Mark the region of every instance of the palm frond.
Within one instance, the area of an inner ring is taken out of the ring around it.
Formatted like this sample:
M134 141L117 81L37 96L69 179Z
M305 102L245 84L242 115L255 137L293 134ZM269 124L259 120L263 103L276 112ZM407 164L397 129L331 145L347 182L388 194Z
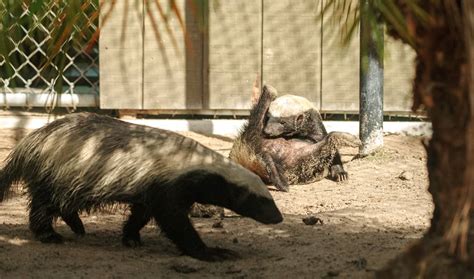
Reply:
M347 45L354 36L359 24L361 1L367 1L371 10L363 14L371 26L381 23L385 23L389 29L394 30L397 36L405 42L415 48L416 41L410 28L409 23L409 19L404 15L411 14L420 24L427 24L429 20L429 13L424 6L420 5L420 0L407 0L403 1L393 0L326 0L318 17L328 17L332 20L328 21L333 24L341 35L341 41L342 45ZM449 5L447 12L451 11L454 15L457 11L452 11L453 6ZM383 36L380 36L379 44L383 44ZM449 1L443 1L444 3L449 4ZM430 2L435 2L440 0L433 0Z

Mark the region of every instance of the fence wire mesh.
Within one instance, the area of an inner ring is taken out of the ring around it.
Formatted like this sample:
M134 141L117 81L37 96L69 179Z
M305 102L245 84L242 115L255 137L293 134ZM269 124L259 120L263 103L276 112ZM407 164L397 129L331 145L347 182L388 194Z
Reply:
M86 45L90 36L98 29L98 17L96 12L99 7L98 0L89 0L83 1L81 12L76 15L78 17L77 24L73 25L72 35L63 42L51 56L51 48L54 47L52 33L64 31L60 21L69 1L52 1L35 1L42 4L22 4L19 9L11 9L5 0L0 2L0 29L3 29L1 41L10 50L7 55L0 55L0 90L3 94L10 93L46 93L50 94L65 93L99 93L99 71L98 58L99 52L97 43L86 52Z

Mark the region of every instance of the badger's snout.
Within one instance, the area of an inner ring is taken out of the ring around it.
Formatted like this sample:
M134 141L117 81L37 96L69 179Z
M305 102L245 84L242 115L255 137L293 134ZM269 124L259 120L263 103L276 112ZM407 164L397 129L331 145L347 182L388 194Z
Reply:
M263 214L260 216L256 216L255 220L256 220L264 224L277 224L283 221L283 217L281 213L275 205L274 209L264 210Z
M264 129L264 133L269 136L276 137L282 135L284 132L284 128L282 124L273 122L268 122Z
M255 194L248 195L242 200L235 203L234 204L231 209L242 216L249 217L261 223L266 224L276 224L282 222L283 217L280 211L272 198L269 198L255 195Z
M257 221L262 223L265 224L275 224L279 223L283 221L283 217L280 211L273 200L263 200L259 202L259 206L258 210L256 210L254 216L250 216Z

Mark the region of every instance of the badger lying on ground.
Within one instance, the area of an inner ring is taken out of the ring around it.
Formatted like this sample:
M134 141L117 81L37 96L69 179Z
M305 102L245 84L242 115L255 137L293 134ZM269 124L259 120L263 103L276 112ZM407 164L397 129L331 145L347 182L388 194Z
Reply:
M266 113L278 94L272 86L264 86L260 98L255 106L251 109L249 120L234 143L229 156L233 160L260 176L265 183L275 185L279 190L288 191L288 185L310 183L320 180L328 175L339 148L345 146L356 147L360 145L360 140L351 134L340 132L334 132L324 135L316 142L306 140L295 137L283 137L269 138L264 134ZM296 133L288 134L284 130L282 134L295 136Z
M303 97L292 95L284 95L277 98L271 103L267 113L268 119L265 125L264 131L265 135L272 138L283 137L288 139L295 138L312 141L316 143L322 140L328 134L322 121L321 116L318 111L310 101ZM329 177L336 181L343 181L348 179L348 175L343 166L340 154L337 150L329 169Z
M169 131L131 124L105 116L83 113L79 113L57 120L29 134L9 154L4 168L0 173L0 202L6 197L13 183L23 181L30 200L29 225L35 237L43 242L61 243L63 238L53 229L52 220L59 215L76 234L82 235L86 232L78 214L82 211L89 211L111 203L131 203L131 213L123 228L123 243L128 246L141 244L139 231L153 218L165 234L186 254L202 260L217 260L233 255L230 251L218 248L210 248L205 245L192 225L187 215L190 207L194 202L221 206L266 224L274 224L282 221L282 216L275 204L266 186L258 176L193 140Z

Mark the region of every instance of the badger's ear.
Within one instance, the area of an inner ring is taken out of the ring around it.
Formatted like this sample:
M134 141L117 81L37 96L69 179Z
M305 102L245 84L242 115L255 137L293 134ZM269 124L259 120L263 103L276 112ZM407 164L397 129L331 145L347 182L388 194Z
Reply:
M295 125L296 129L301 128L303 124L305 119L305 115L302 113L303 114L299 114L296 118L295 121Z

